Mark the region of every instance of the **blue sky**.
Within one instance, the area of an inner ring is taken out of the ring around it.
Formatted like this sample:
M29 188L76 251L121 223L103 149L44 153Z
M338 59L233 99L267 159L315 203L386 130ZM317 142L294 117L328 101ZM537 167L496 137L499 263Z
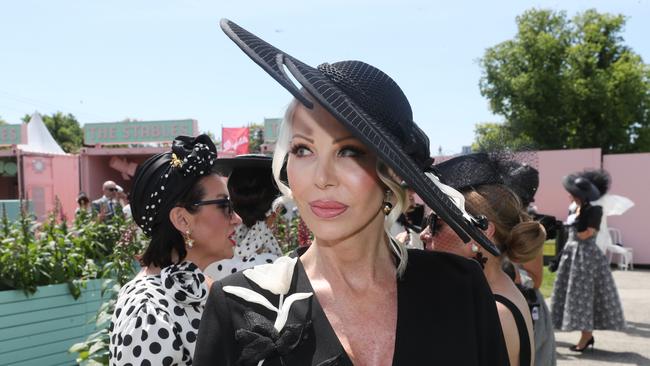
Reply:
M627 15L628 21L624 34L625 42L650 63L650 0L586 1L531 1L517 0L488 2L470 1L261 1L153 1L22 0L0 2L0 117L10 123L18 123L21 116L35 110L47 114L59 111L74 114L81 123L118 121L128 118L151 120L195 118L201 131L210 130L220 137L220 127L234 127L262 121L264 117L280 117L291 96L245 56L221 31L217 22L226 16L288 53L312 65L349 59L361 60L378 67L395 79L410 100L416 121L430 137L432 153L441 146L444 153L455 153L473 141L475 123L502 120L490 112L487 101L479 94L480 69L477 62L486 48L513 37L516 31L515 17L531 7L565 10L571 16L588 8Z

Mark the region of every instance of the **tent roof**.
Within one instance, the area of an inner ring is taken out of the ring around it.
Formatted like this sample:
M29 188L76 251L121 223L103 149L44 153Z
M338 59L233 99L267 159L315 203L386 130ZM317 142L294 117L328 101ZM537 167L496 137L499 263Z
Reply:
M54 139L45 125L40 114L38 112L34 112L27 126L27 144L22 144L18 145L18 149L25 152L43 153L50 154L60 154L64 155L66 154Z

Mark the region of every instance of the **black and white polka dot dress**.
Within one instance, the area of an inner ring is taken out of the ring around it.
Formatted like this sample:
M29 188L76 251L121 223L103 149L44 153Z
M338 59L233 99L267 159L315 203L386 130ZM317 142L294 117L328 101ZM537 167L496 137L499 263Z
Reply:
M212 264L205 269L205 273L214 279L219 280L229 275L255 266L261 264L271 263L276 259L283 255L281 249L273 233L264 221L258 221L251 227L242 224L237 227L235 233L235 238L236 246L234 249L233 258L219 261Z
M207 296L207 287L204 276L195 264L188 262L163 268L160 275L139 276L122 287L119 294L109 330L110 338L110 365L118 366L161 365L191 365L200 321Z

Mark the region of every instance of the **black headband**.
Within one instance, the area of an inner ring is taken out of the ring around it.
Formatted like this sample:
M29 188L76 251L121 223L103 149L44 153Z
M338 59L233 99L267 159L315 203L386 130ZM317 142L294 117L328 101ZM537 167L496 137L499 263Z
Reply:
M130 199L133 216L135 221L147 235L151 235L153 229L162 219L161 213L167 214L176 204L179 198L183 196L201 177L211 174L217 157L216 147L207 135L203 134L194 138L189 136L178 136L173 142L172 151L158 154L151 157L138 167L135 177Z

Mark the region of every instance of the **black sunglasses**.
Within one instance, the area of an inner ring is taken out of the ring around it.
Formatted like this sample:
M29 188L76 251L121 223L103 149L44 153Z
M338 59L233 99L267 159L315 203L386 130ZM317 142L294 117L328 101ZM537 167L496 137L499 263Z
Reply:
M430 230L431 235L435 235L442 226L442 221L439 216L435 213L433 213L433 212L429 214L425 220L425 228L428 226Z
M442 227L443 221L436 213L432 212L426 219L425 224L425 229L427 225L430 229L431 235L435 235ZM488 220L486 216L482 215L474 216L475 220L474 225L480 229L485 231L488 227Z
M213 204L220 208L224 210L225 215L229 218L231 218L234 211L232 202L229 197L224 198L220 199L194 202L191 206L199 207L197 206L211 205Z
M117 192L119 190L116 188L108 188L109 191L113 192Z

